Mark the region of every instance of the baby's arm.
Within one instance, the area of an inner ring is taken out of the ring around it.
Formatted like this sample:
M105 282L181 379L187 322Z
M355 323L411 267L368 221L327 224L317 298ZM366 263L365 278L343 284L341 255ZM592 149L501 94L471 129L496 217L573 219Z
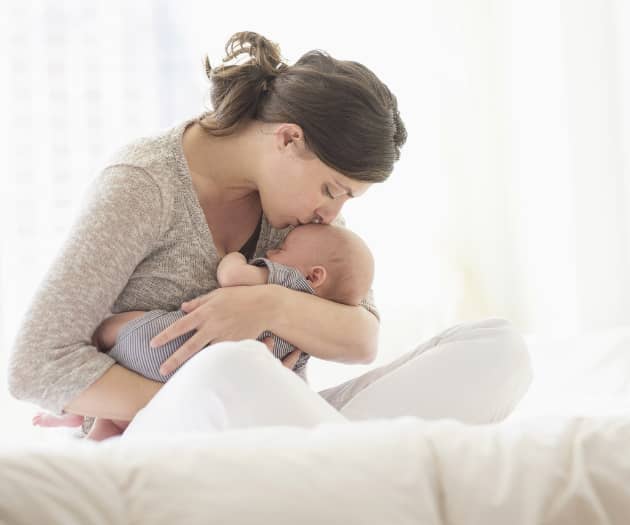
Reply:
M248 264L246 258L239 252L231 252L224 256L217 269L217 278L221 287L245 285L250 285L267 284L269 270L265 267L259 267Z

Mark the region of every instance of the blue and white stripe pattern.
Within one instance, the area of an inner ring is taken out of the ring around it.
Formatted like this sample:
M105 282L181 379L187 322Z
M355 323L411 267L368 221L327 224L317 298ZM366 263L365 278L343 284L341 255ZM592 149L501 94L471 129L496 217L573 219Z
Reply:
M149 344L150 340L169 326L187 314L180 309L175 311L153 310L125 324L119 332L115 345L107 353L121 365L150 379L160 382L166 382L175 372L162 376L159 371L161 364L186 342L195 332L194 330L180 336L157 348L150 348ZM314 293L313 289L305 278L298 270L269 260L265 258L256 258L249 263L258 266L266 265L269 270L268 284L277 284L308 293ZM265 337L271 336L274 341L273 355L281 360L294 350L294 346L268 331L264 331L257 339L262 341ZM306 370L305 366L310 356L302 351L293 370L306 381Z
M309 282L297 269L277 263L261 257L251 260L250 264L257 266L261 266L266 265L269 271L268 284L278 284L294 290L301 291L312 294L316 293ZM274 341L273 355L281 359L293 351L295 347L291 344L268 331L265 331L256 339L261 340L270 335ZM306 371L305 367L310 355L302 351L293 369L296 373L306 381Z

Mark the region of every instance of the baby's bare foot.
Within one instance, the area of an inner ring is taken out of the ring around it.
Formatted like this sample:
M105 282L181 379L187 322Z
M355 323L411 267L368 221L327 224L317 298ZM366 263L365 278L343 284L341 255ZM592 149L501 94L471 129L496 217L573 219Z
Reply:
M56 415L44 412L39 412L32 418L32 424L36 426L49 427L57 427L61 426L68 427L76 427L82 425L83 421L83 416L74 414L68 414L61 416L56 416Z

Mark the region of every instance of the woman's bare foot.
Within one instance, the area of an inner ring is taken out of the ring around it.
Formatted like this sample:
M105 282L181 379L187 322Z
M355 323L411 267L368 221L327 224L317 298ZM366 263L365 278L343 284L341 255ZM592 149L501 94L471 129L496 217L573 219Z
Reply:
M123 432L122 426L126 427L128 423L126 422L115 422L109 419L96 418L92 427L85 438L97 441L101 441L117 435L121 435Z
M32 418L32 424L36 426L49 427L76 427L82 425L84 418L83 416L74 414L68 414L61 416L56 416L56 415L44 412L39 412Z

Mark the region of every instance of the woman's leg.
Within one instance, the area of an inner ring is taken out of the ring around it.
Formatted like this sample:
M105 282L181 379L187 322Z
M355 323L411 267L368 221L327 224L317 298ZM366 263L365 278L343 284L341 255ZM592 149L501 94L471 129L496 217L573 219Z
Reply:
M415 416L427 419L453 418L468 423L488 423L505 419L527 390L532 380L530 359L524 340L508 321L501 319L488 319L477 322L459 324L448 329L387 365L377 368L337 386L321 391L320 395L350 420Z
M292 371L282 365L281 361L273 357L265 344L253 340L218 343L202 350L189 359L158 392L145 408L138 412L125 431L123 438L151 433L208 432L257 426L287 425L308 427L327 422L345 422L346 418L326 402Z
M97 441L102 441L112 437L121 435L126 426L126 422L120 422L108 419L100 418L96 418L92 427L86 437L86 439Z

